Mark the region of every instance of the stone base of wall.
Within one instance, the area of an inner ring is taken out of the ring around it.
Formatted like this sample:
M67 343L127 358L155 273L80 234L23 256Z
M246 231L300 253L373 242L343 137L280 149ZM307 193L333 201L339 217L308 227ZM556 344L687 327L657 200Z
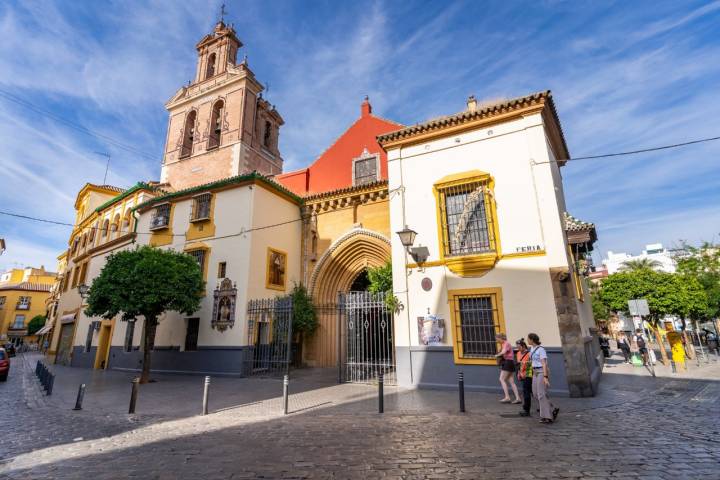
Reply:
M499 367L495 365L455 365L452 347L396 347L397 378L399 386L435 389L457 389L457 372L463 372L465 388L472 391L503 392L499 382ZM551 375L551 383L550 394L557 396L569 396L569 392L565 370L562 348L546 347Z
M244 376L246 347L200 347L195 351L182 352L177 349L158 347L152 353L151 371L169 373L204 374L236 376ZM125 352L121 346L111 346L108 363L108 369L136 371L142 370L142 351L136 348L131 352ZM95 359L96 347L92 348L90 352L84 352L83 346L74 347L71 367L93 368Z

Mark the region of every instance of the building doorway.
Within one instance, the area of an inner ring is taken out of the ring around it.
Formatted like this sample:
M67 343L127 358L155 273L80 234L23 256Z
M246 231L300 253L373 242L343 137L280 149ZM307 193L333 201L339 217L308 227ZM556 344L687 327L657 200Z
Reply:
M94 365L94 369L105 369L107 366L107 360L109 355L109 351L112 329L111 324L103 322L101 325L99 334L98 343Z
M74 334L74 323L67 323L62 325L59 338L55 363L62 365L69 366L71 362L72 343Z

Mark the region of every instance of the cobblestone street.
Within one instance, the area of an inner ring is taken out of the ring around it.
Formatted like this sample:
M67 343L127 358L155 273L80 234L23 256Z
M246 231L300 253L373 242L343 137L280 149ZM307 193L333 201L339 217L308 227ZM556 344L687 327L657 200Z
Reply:
M332 386L308 382L304 391L290 397L291 416L280 416L280 399L262 393L256 402L243 397L234 407L216 408L207 416L161 414L160 404L170 408L176 403L198 402L189 393L161 403L157 398L152 412L126 416L127 386L123 377L122 401L106 403L116 409L87 408L94 402L90 397L83 412L73 412L61 385L52 397L43 397L32 371L32 363L17 356L8 382L0 385L0 396L10 408L0 422L2 430L0 478L204 478L502 478L579 478L720 479L719 404L720 396L720 364L712 362L673 378L660 368L656 380L638 368L615 363L606 369L599 396L592 399L556 399L562 410L558 422L550 426L540 425L535 418L518 418L516 406L498 405L496 394L468 393L468 414L456 413L457 392L387 390L386 414L377 414L374 387L353 385ZM247 380L227 379L225 387L218 387L216 405L226 405L222 388ZM152 388L172 383L161 379ZM201 377L190 377L196 384Z

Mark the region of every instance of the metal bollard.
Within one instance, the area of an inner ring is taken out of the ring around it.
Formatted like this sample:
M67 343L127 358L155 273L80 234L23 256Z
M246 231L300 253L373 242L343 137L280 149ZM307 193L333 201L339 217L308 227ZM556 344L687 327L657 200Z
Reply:
M384 374L380 372L378 379L378 410L380 414L384 413Z
M48 396L52 394L54 382L54 378L55 378L54 374L50 373L49 372L48 380L46 388L46 393Z
M283 382L283 414L286 415L288 414L288 405L289 383L289 377L288 375L284 375Z
M132 381L132 386L130 404L128 413L133 414L135 413L137 397L138 396L139 384L140 379L136 377Z
M459 409L461 413L465 413L465 399L464 380L464 376L463 372L458 372L458 380L459 402Z
M82 404L86 387L86 384L82 383L84 384L80 384L77 395L75 407L72 409L77 411L82 409Z
M202 412L203 416L208 414L208 400L210 381L211 376L205 376L203 397Z

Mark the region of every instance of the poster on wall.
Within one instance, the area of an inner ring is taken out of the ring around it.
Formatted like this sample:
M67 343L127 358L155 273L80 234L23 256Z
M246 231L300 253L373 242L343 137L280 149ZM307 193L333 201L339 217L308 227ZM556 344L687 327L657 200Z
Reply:
M419 344L427 346L436 346L443 345L444 333L444 319L443 319L431 314L417 318L418 326Z

